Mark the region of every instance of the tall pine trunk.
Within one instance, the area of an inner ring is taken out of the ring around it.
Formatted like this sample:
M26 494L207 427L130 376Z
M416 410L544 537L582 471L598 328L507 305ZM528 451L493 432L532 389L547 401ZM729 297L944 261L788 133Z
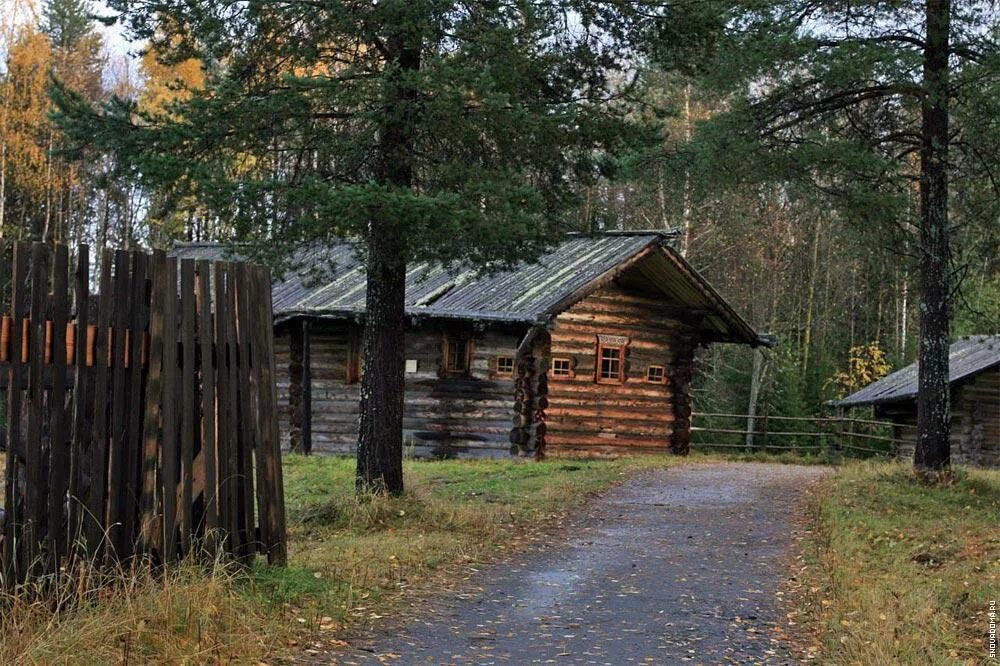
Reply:
M403 490L402 465L402 427L404 388L405 263L402 259L401 242L392 232L395 226L372 222L367 241L367 302L362 351L363 367L361 386L360 425L357 455L357 487L360 492L400 494Z
M917 401L918 427L914 464L919 472L945 471L950 463L949 327L949 299L950 295L947 162L949 138L949 60L950 0L926 0L926 45L924 53L924 77L925 95L922 106L922 136L920 182L921 221L920 295L921 303L918 393Z
M363 361L356 485L359 492L399 494L403 492L402 462L403 448L402 431L404 396L404 348L406 247L399 221L380 218L370 220L367 236L367 298L362 357ZM387 64L389 82L387 103L389 112L380 132L378 176L381 182L393 189L407 189L413 186L413 123L417 96L408 75L420 69L420 38L404 28L386 42L393 60Z

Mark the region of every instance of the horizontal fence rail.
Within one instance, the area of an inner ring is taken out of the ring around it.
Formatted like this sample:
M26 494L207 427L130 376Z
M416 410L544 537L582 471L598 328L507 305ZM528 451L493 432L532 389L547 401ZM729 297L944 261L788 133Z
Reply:
M159 253L102 250L95 292L90 291L89 247L79 246L72 274L66 245L11 243L0 247L0 391L5 409L0 447L7 449L3 509L0 527L2 582L17 584L35 576L57 573L68 558L86 558L100 565L139 556L165 562L220 549L243 561L262 551L275 564L285 559L285 520L277 427L270 277L265 268L242 263L178 260Z
M742 450L747 452L764 451L816 453L830 451L862 455L896 455L899 446L907 442L897 436L899 430L916 427L911 425L838 416L799 417L702 412L692 414L692 446L696 448Z

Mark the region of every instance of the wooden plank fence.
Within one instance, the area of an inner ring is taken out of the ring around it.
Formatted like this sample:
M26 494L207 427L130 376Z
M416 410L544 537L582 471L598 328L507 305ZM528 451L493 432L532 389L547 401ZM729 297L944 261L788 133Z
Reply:
M758 451L817 453L823 451L831 451L860 456L896 455L897 447L905 441L893 436L894 428L916 428L910 425L840 416L798 417L720 413L694 413L692 417L693 448L743 450L747 452Z
M95 293L90 293L90 248L78 246L73 274L66 245L7 243L0 246L0 391L4 416L0 440L6 459L0 535L0 583L13 584L58 571L69 558L85 557L101 565L142 555L160 563L222 550L245 562L259 551L275 564L284 563L286 550L285 517L277 425L270 278L267 269L243 263L180 260L157 253L102 250Z

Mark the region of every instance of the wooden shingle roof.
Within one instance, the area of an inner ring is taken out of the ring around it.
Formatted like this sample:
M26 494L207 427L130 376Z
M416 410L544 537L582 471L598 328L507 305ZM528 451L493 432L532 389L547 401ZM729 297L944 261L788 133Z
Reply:
M486 275L469 268L447 268L438 264L412 263L407 269L406 308L410 316L530 324L544 323L591 291L627 272L657 286L666 302L701 312L712 339L753 344L765 343L729 305L668 243L670 236L661 232L615 232L593 236L573 235L535 262L526 262L512 269ZM303 267L299 272L288 274L274 284L273 295L275 323L299 317L336 318L363 316L365 306L365 276L353 243L339 242L306 251L294 261ZM223 244L178 244L172 254L182 258L221 259L231 256ZM323 266L323 277L317 282L310 267Z
M964 338L952 344L949 350L949 382L953 384L986 370L1000 365L1000 335L977 335ZM917 396L918 384L918 364L914 363L878 380L841 400L830 402L831 405L846 408L912 400Z

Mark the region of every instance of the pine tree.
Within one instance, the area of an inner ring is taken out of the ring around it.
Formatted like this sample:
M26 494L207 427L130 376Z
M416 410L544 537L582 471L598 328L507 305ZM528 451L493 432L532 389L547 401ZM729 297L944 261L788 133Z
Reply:
M49 37L55 49L71 50L75 48L83 41L92 35L94 26L90 4L87 0L47 0L42 7L42 30Z
M978 192L977 209L964 204L963 213L995 225L1000 192L990 174L998 160L995 93L1000 83L1000 52L995 8L975 0L905 0L888 4L871 0L842 4L815 3L810 0L771 0L763 2L737 0L716 5L732 29L716 46L717 64L704 79L730 92L729 109L704 128L705 155L725 155L720 171L749 179L769 178L798 183L832 199L848 219L878 230L882 245L915 248L919 275L920 324L917 469L935 472L948 468L950 420L948 362L955 226L948 217L960 205L950 194L955 187ZM914 188L918 205L910 215Z
M566 211L576 204L579 188L614 169L614 154L649 134L626 116L636 84L632 65L649 33L673 11L660 3L559 0L526 4L405 0L306 2L189 3L185 0L111 1L135 37L148 40L167 63L199 57L211 73L203 89L157 113L115 99L97 114L65 90L57 91L63 124L79 143L107 146L151 184L183 183L259 257L276 261L306 246L342 236L359 240L367 277L358 469L359 490L401 492L404 284L408 263L423 259L494 267L534 257L562 233Z

